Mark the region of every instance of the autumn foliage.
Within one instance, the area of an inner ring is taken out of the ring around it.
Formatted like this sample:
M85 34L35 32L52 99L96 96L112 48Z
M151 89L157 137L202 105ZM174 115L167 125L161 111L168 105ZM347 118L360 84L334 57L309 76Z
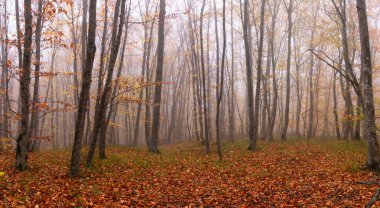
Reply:
M0 184L10 190L0 189L0 206L55 207L209 207L363 207L371 198L378 187L374 184L363 184L363 182L375 182L378 178L378 174L360 170L360 164L365 158L365 144L361 142L344 142L324 140L308 142L295 140L286 142L259 143L257 152L241 151L247 144L241 141L224 144L225 153L223 161L219 161L216 154L208 156L203 153L203 147L191 144L186 144L163 147L161 155L153 155L144 150L140 150L118 147L108 148L110 158L104 161L95 161L94 168L90 170L84 168L81 177L70 178L67 174L69 151L49 151L30 154L30 170L22 173L15 172L13 167L14 159L8 154L1 155L0 170L5 170L5 175L0 180Z

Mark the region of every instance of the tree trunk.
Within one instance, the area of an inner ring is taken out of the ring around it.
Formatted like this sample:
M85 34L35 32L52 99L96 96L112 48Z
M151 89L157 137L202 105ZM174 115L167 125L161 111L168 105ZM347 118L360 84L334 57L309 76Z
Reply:
M313 135L313 129L314 123L313 125L314 117L314 90L313 85L314 65L314 55L311 55L310 61L309 82L309 86L308 88L309 92L308 97L309 95L308 119L309 117L307 132L307 139L310 139ZM311 35L310 44L310 48L313 49L315 48L314 44L316 25L316 14L314 14L313 21L313 27Z
M262 70L263 45L264 43L264 31L265 11L265 5L266 0L262 0L261 2L260 23L260 30L258 51L257 70L257 79L256 88L255 107L255 111L254 132L254 139L256 140L258 139L259 123L260 111L261 91Z
M146 81L147 78L145 77L146 63L147 55L148 43L148 39L150 36L148 32L148 25L145 21L144 26L144 31L143 50L143 59L141 69L142 67L141 78L142 80ZM138 143L138 139L140 123L141 111L142 107L142 103L139 103L137 109L136 121L135 123L133 135L133 142L132 146L136 147ZM141 89L139 95L139 99L142 100L144 95L144 91L145 90ZM146 16L148 13L148 5L146 5Z
M145 138L148 148L150 148L151 140L151 107L150 109L151 101L151 96L150 91L151 93L150 87L146 87L146 93L145 91L146 96L145 115ZM152 23L151 27L149 40L148 43L146 65L146 75L147 83L150 83L151 81L150 64L150 56L152 44L153 35L153 31L155 20L153 20Z
M40 144L36 139L36 135L38 135L38 120L39 112L38 114L39 94L39 84L41 61L41 44L42 20L43 15L42 10L43 2L42 0L38 0L38 13L36 30L35 35L35 44L36 48L35 63L36 61L35 68L35 79L34 84L33 99L32 104L31 121L29 129L30 133L29 134L29 141L28 150L33 152L39 149L39 144Z
M357 4L356 4L359 22L360 39L361 47L361 62L362 78L363 86L362 84L363 102L364 124L365 133L368 143L368 154L367 167L370 168L379 169L380 167L379 144L378 146L376 127L375 115L374 100L373 92L372 73L372 65L370 43L368 24L366 6L365 0L356 0Z
M217 101L216 122L216 131L217 149L219 157L219 159L222 159L223 155L222 156L221 143L221 120L220 116L221 106L221 102L223 97L224 83L224 76L226 53L226 43L227 45L226 37L227 39L226 32L226 0L223 0L223 42L222 57L221 68L217 70L217 74L220 69L220 79L218 84L217 82L218 90Z
M248 113L248 132L249 140L250 144L248 149L251 150L255 150L257 141L255 140L254 133L254 113L253 92L252 71L252 59L250 43L250 39L251 39L249 31L250 26L249 7L249 0L245 0L244 3L244 17L242 21L243 23L244 38L245 54L246 61L247 87Z
M272 66L272 75L273 95L273 102L272 106L271 113L269 128L269 141L273 141L274 139L274 130L277 112L278 100L278 87L276 75L276 68L275 47L274 42L275 36L276 22L279 9L279 5L275 2L272 14L271 27L271 35L269 39L270 40L268 44L270 45L270 58Z
M203 105L204 119L203 124L204 122L205 138L206 152L210 154L210 149L209 138L210 134L209 133L209 117L207 104L208 102L207 98L206 85L206 74L205 69L204 50L203 30L203 17L205 6L206 1L204 0L203 1L203 3L201 11L200 20L200 39L201 61L202 77L202 81L203 101Z
M156 79L155 84L156 82L154 97L153 120L152 126L151 141L150 151L154 153L159 153L158 147L159 135L160 119L161 99L162 83L164 60L165 37L165 19L166 9L165 11L166 4L165 0L160 0L160 4L159 23L158 32L157 55L157 60Z
M73 146L70 164L70 175L74 176L78 175L80 170L81 154L82 141L84 130L86 113L88 109L89 105L88 105L90 97L90 90L92 78L92 74L94 59L96 51L96 45L95 41L96 33L96 8L97 0L90 0L89 13L89 24L87 42L87 50L86 54L85 63L82 74L82 85L77 115L76 121L74 141Z
M281 140L286 140L287 136L287 132L289 123L289 118L290 98L290 80L291 76L290 72L291 62L290 63L291 57L291 49L292 29L292 20L293 4L293 0L290 0L290 3L288 9L287 7L288 19L288 39L287 66L286 88L286 97L285 110L285 114L284 123L281 135Z
M21 120L21 130L19 135L17 139L16 160L16 168L20 171L24 171L27 167L27 147L29 135L29 117L30 109L29 111L30 103L30 94L29 87L30 89L31 69L32 47L32 38L33 34L32 21L32 11L31 0L24 0L24 11L25 25L24 46L23 63L22 72L20 76L20 94Z
M231 32L230 36L231 40L231 67L230 86L230 93L229 104L230 102L229 109L229 139L234 141L235 137L235 88L235 62L234 57L235 59L234 52L235 54L234 47L234 17L233 19L234 14L233 13L234 9L233 0L231 0L231 8L230 12L231 12L230 16L231 26Z
M341 137L339 125L338 108L337 96L336 83L336 79L337 72L334 71L333 84L333 100L334 106L333 108L334 120L336 135L338 139L341 139Z
M111 47L107 71L107 77L103 92L102 93L99 105L99 110L95 112L95 118L98 118L100 120L94 122L94 126L86 163L87 167L92 167L92 162L93 156L98 138L100 136L99 144L99 155L100 159L105 159L105 135L100 135L101 130L105 132L107 128L107 107L109 103L111 97L112 85L113 74L119 50L121 41L122 32L123 32L125 12L125 4L126 0L117 0L115 7L115 11L114 18L112 26Z

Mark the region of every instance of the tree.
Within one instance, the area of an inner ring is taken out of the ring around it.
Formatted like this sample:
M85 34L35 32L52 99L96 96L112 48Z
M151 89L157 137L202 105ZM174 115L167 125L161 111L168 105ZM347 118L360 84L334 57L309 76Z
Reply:
M206 86L206 78L204 54L204 48L203 29L203 19L206 1L204 0L203 1L200 17L200 37L201 65L201 71L202 83L203 105L204 119L203 124L204 122L205 138L206 152L208 153L210 152L209 135L210 137L209 128L209 119L208 104Z
M82 83L78 109L76 121L75 130L74 140L71 158L70 163L70 169L69 171L71 176L75 176L79 174L80 169L81 157L81 151L85 120L85 116L89 106L89 98L90 90L92 79L92 74L93 66L96 50L95 40L96 32L96 10L97 0L90 0L89 11L89 25L88 29L86 53L85 64L81 67L83 67L82 78Z
M223 3L223 42L222 57L221 68L217 70L217 74L220 69L220 79L218 84L217 82L218 90L217 101L216 122L216 127L217 143L217 147L219 158L220 160L223 157L221 147L221 121L220 114L221 102L223 97L224 85L224 76L226 57L226 46L227 42L226 27L226 0L224 0Z
M277 112L278 94L278 87L276 74L276 70L277 60L275 56L275 34L277 17L279 12L280 7L276 0L274 3L273 9L269 11L271 11L271 26L270 30L269 43L267 43L271 46L269 47L270 57L269 57L272 67L272 74L273 96L273 102L271 110L271 114L269 120L269 141L273 141L274 139L274 130Z
M23 56L22 51L21 36L22 32L20 26L19 8L19 0L15 0L15 5L16 21L17 37L17 41L18 59L18 65L20 69L22 68L23 64Z
M146 2L145 18L143 18L144 23L143 24L144 30L143 49L143 56L141 76L143 80L146 80L145 73L146 68L147 52L148 45L149 39L148 41L149 36L148 29L148 23L146 19L146 15L148 14L149 10L149 0L147 4ZM140 125L140 119L142 106L142 102L138 104L136 119L134 128L133 133L133 142L132 146L136 147L138 142L139 129ZM144 89L140 89L139 99L142 100L144 95ZM142 17L144 17L144 14L141 14Z
M261 92L262 72L262 66L264 38L264 28L265 8L265 0L261 0L261 5L260 19L259 38L258 54L257 63L257 79L256 88L255 107L255 111L254 132L254 139L256 140L258 139L259 121L260 104L261 98ZM263 125L262 128L266 128Z
M105 137L99 137L100 131L105 131L107 127L107 120L106 116L107 108L111 95L113 74L121 41L122 34L123 30L125 13L125 4L126 0L117 0L115 5L115 9L114 18L112 26L111 47L107 71L107 77L104 88L102 92L101 97L99 101L99 109L95 113L95 118L98 118L94 122L94 126L89 149L86 163L88 167L92 167L92 162L93 156L98 138L99 138L99 156L101 159L105 159Z
M252 151L255 150L256 146L256 141L254 135L254 113L253 92L252 69L252 57L251 52L250 39L251 39L249 30L250 26L249 9L249 2L250 1L246 0L244 2L244 9L242 22L243 22L244 39L245 53L246 76L247 82L247 88L248 116L248 132L249 140L250 144L248 149Z
M31 0L24 0L24 9L25 27L25 31L23 61L23 65L22 72L20 76L20 94L21 120L21 127L19 135L17 139L16 156L16 168L20 171L24 171L27 167L27 147L29 136L29 117L30 109L29 111L30 101L30 94L29 90L30 86L31 64L32 50L32 38L33 34L32 21L33 16L32 15Z
M339 125L338 107L337 97L336 82L337 76L337 72L334 71L333 82L333 105L334 123L335 127L336 135L338 139L341 139L341 137Z
M39 81L40 77L39 72L40 74L41 60L41 35L43 24L42 17L43 19L43 12L42 10L43 2L42 0L38 0L38 13L36 29L35 38L36 52L35 59L36 57L35 72L35 76L32 107L31 117L31 121L29 129L30 133L29 137L28 150L30 151L34 151L39 149L40 140L39 142L36 138L36 137L38 133L38 118L39 112L38 114L39 94Z
M285 117L283 127L281 134L281 140L286 140L287 136L287 132L289 123L289 118L290 98L290 89L291 67L291 49L292 31L292 27L293 21L292 23L293 4L293 0L290 0L288 7L287 5L288 23L288 32L287 59L287 64L286 89L286 94L285 113Z
M151 140L150 151L154 153L159 153L158 146L159 135L160 119L160 112L162 92L162 84L163 70L164 60L165 38L165 19L166 9L165 11L166 4L165 0L160 0L160 6L159 21L158 32L157 55L157 62L156 77L155 84L156 82L154 97L153 120L152 127Z
M372 73L372 66L371 51L369 34L367 14L367 9L365 0L357 0L356 3L357 10L359 23L360 43L361 47L361 63L362 83L363 102L364 124L365 134L364 134L367 139L368 145L368 157L367 161L366 166L371 169L380 169L380 162L379 147L377 139L377 133L375 117L374 98L373 92Z
M314 74L314 56L312 55L310 59L309 80L308 86L309 92L309 101L308 116L309 120L308 125L307 138L309 139L314 136L313 132L314 126L314 93L315 89L313 84ZM313 49L315 48L315 43L314 45L315 38L317 19L317 13L318 9L314 12L313 17L313 25L311 33L311 37L309 45L310 48Z
M8 116L9 101L7 100L9 89L9 69L10 65L9 56L9 37L8 33L9 25L7 5L7 1L3 1L3 6L4 10L3 19L0 15L0 28L4 29L1 41L1 62L2 70L1 89L3 93L2 98L2 105L0 111L2 118L0 122L0 136L3 138L9 138L11 134L10 133L11 127ZM0 142L0 152L2 149L2 142Z

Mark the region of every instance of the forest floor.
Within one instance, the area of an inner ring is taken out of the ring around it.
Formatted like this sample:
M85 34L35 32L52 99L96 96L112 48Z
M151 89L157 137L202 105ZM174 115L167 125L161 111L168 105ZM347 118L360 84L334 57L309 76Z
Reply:
M362 142L350 142L326 140L314 140L308 143L304 140L293 140L285 142L260 142L256 152L247 152L247 141L231 142L223 145L224 158L220 161L215 153L210 156L205 155L203 147L195 144L184 144L161 147L162 154L151 154L144 150L119 147L108 147L108 159L103 161L96 160L93 170L82 168L81 177L71 178L67 175L70 150L46 151L29 154L30 169L22 173L14 172L14 154L0 154L0 170L6 173L0 179L0 185L7 187L9 191L0 187L0 207L204 207L344 207L363 207L372 197L380 185L361 184L362 181L380 181L379 174L360 169L366 158L366 144Z

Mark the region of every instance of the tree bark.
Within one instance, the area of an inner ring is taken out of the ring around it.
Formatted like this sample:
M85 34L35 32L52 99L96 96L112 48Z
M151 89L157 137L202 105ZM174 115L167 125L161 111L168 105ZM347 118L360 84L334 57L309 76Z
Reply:
M154 153L159 153L158 146L159 137L160 117L161 102L162 92L161 94L162 88L162 84L163 70L164 60L165 38L165 19L166 9L165 11L166 4L166 0L160 0L160 4L159 23L158 32L157 55L157 60L156 79L155 84L156 82L154 97L153 120L152 126L151 141L150 151Z
M106 140L105 135L100 135L101 130L105 132L107 128L107 107L109 103L111 97L112 85L113 74L119 50L121 41L122 32L123 32L125 12L125 4L126 0L117 0L115 5L115 9L114 18L112 26L111 47L107 71L107 77L103 91L101 97L99 101L99 109L95 113L95 118L98 118L98 121L95 121L90 145L89 150L87 155L87 159L86 163L87 167L92 167L92 162L93 156L98 138L99 138L99 155L100 159L105 159L105 150Z
M291 61L291 47L292 31L292 27L293 21L292 23L293 4L293 0L290 0L289 5L287 9L288 17L288 42L287 51L288 49L287 56L287 68L286 87L286 99L285 108L284 123L283 128L281 134L281 140L286 140L287 138L287 133L289 122L289 118L290 98L290 85L291 71L290 73L291 64L290 59Z
M22 72L20 76L20 99L21 115L21 130L17 139L16 158L16 167L18 171L24 171L27 167L27 147L29 136L29 117L30 109L29 111L30 103L30 91L31 68L32 46L32 38L33 34L32 21L32 11L31 0L24 0L24 11L25 25L24 46L23 63Z
M36 61L35 68L35 76L33 96L32 107L31 117L31 121L29 129L30 132L29 137L28 150L33 152L39 149L39 146L40 142L36 140L36 135L38 135L38 123L39 123L38 119L39 113L38 114L39 94L39 84L41 61L41 34L43 25L42 19L43 15L42 10L43 2L42 0L38 0L38 13L36 29L35 35L35 39L36 53L35 57Z
M363 104L364 122L365 136L368 142L368 157L366 167L374 169L379 169L380 167L379 144L378 146L376 127L375 115L374 100L373 92L372 71L372 66L371 53L369 33L367 16L366 5L365 0L357 0L356 3L357 10L359 22L360 39L361 47L361 62L362 80L363 84L361 89L363 94Z
M250 144L248 149L251 150L255 150L256 148L257 141L255 140L254 133L254 113L253 92L252 70L252 59L250 43L250 39L251 39L249 31L250 26L249 7L249 0L245 0L244 3L244 16L242 22L243 22L244 40L245 51L246 65L246 69L247 88L248 118L248 132L249 140Z
M254 139L257 140L259 135L258 133L259 129L259 120L260 114L259 116L260 110L261 92L262 72L262 63L263 55L264 35L264 31L265 11L265 5L266 0L262 0L261 3L260 21L259 36L258 56L257 63L257 79L256 88L255 107L255 111L254 132Z
M341 136L339 124L338 110L337 93L336 86L336 82L337 76L336 78L337 72L334 71L333 84L333 100L334 106L333 108L334 120L336 135L338 139L341 139Z
M203 101L203 105L204 119L203 124L204 122L205 138L206 152L210 154L210 149L209 138L210 134L209 133L209 116L207 104L208 102L207 98L206 85L206 72L205 67L204 52L204 48L203 29L203 15L204 13L206 0L203 0L203 3L201 11L200 20L200 41L201 61L202 77L202 81Z
M77 115L76 121L74 141L73 146L70 164L70 175L74 176L78 175L80 170L82 141L83 137L85 122L85 117L89 106L88 104L90 97L90 90L92 79L92 74L93 66L96 50L96 45L95 41L96 33L96 8L97 0L90 0L89 13L89 24L87 41L87 45L85 63L82 74L82 85Z

